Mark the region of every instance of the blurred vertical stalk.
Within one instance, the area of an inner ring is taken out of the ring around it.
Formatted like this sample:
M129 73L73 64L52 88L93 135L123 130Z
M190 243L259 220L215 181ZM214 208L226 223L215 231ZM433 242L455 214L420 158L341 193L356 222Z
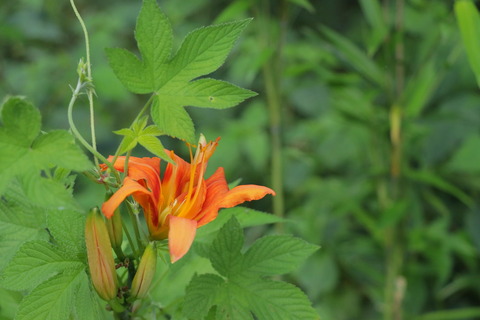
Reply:
M279 25L278 33L272 28L273 24L270 9L270 0L263 0L259 2L260 9L257 16L260 18L259 27L259 32L262 44L264 50L271 50L275 48L272 53L270 58L263 64L262 71L265 87L268 108L269 112L270 132L271 146L272 150L271 157L271 167L272 187L275 191L276 195L273 199L273 213L280 217L284 216L283 166L282 155L282 115L282 109L281 86L280 82L282 70L282 52L288 17L287 11L288 5L285 0L273 2L278 5L279 15L276 21ZM277 229L282 230L282 224L277 224Z
M391 153L390 157L391 201L394 205L400 197L402 158L402 99L404 88L405 77L403 32L404 24L404 0L395 0L395 16L394 45L395 83L392 105L390 109L390 135ZM404 252L402 242L401 222L398 223L386 230L385 248L386 250L386 266L385 307L384 320L401 320L403 317L402 307L406 283L401 274L402 273Z

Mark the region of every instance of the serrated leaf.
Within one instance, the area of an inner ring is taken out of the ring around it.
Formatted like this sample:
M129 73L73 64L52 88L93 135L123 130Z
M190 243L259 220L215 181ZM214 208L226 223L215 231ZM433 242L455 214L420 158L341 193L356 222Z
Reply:
M46 167L50 165L60 166L60 167L77 171L86 171L91 167L91 163L83 152L78 147L75 143L73 136L66 131L60 130L56 130L40 136L35 140L32 147L35 153L31 156L39 159L38 161L42 160L42 167Z
M102 315L101 307L99 303L98 295L95 293L90 281L85 272L81 272L79 275L79 285L76 294L74 309L75 319L79 320L90 319L107 319L103 313Z
M6 195L0 201L0 255L2 258L0 261L0 271L4 268L15 254L22 244L31 240L42 239L47 240L49 235L45 231L45 215L37 208L29 206L24 199L17 200ZM11 189L18 189L13 187Z
M151 111L152 120L154 121L157 126L167 134L173 137L179 138L188 142L193 143L195 142L195 133L193 121L187 112L183 107L176 105L169 105L167 100L163 100L163 97L156 96Z
M2 117L4 128L0 128L0 131L6 131L7 136L14 137L23 146L28 146L33 139L37 136L40 131L41 123L41 116L39 111L30 103L20 97L11 97L4 103L2 111Z
M168 97L168 101L174 105L202 107L220 109L228 108L236 105L251 97L257 95L255 92L235 86L227 82L211 79L200 79L195 81L190 82L185 86L180 88L176 91L172 91L163 95L164 98Z
M165 151L165 149L160 140L156 137L152 135L142 135L138 137L138 142L150 152L159 157L170 162L172 161Z
M163 131L156 126L155 125L151 125L142 130L142 134L145 135L151 135L156 136L163 135L164 133Z
M143 63L133 54L125 49L117 48L107 48L106 51L108 61L115 74L122 84L131 92L139 94L145 94L153 91L153 86L151 86L147 80L143 71L144 67Z
M38 171L48 169L54 166L59 166L71 170L83 171L89 169L91 165L89 160L75 144L73 137L68 132L59 130L48 133L37 138L40 128L40 114L32 105L17 97L11 97L6 103L2 111L3 126L0 127L0 171L0 194L3 193L6 187L15 176L31 177L35 176L40 179Z
M211 306L215 304L220 288L225 282L221 277L213 274L204 274L199 276L197 275L194 276L186 289L187 293L185 299L190 302L183 308L183 313L188 317L193 318L202 318L206 316Z
M244 263L244 268L241 272L253 272L266 275L274 275L287 273L292 271L309 256L318 249L318 246L313 245L304 241L304 240L287 235L273 235L266 236L256 241L245 254Z
M134 55L121 49L111 49L107 50L110 65L121 82L131 91L137 93L155 93L155 100L151 109L151 115L154 122L164 134L182 139L195 144L195 138L193 122L183 107L190 106L221 108L231 107L254 95L253 92L222 82L210 79L190 81L213 72L223 64L228 54L239 35L250 21L250 19L205 27L197 29L188 34L176 54L171 58L173 37L170 23L157 5L155 0L144 0L142 8L137 22L135 35L141 55L141 60Z
M288 283L269 280L257 281L254 280L242 285L248 290L246 296L253 311L258 319L269 320L295 320L300 319L311 320L319 318L305 294L298 288L293 285Z
M243 232L240 225L236 219L233 216L220 230L215 240L213 241L210 252L210 258L213 266L221 275L227 276L238 271L241 267L242 259L241 251L244 241Z
M49 231L54 238L55 244L59 246L61 251L65 252L67 257L74 259L78 258L85 259L85 242L84 238L85 218L83 214L74 211L64 210L50 210L47 214L47 224Z
M216 316L216 320L254 320L247 296L248 292L247 293L240 287L235 283L229 283L222 288L221 300L218 302Z
M77 289L82 278L83 270L77 270L74 272L66 272L59 274L35 288L31 293L22 300L16 318L18 320L40 320L63 319L69 319L74 301Z
M3 287L13 290L28 290L33 288L40 283L50 278L58 273L70 271L74 271L84 269L84 264L76 260L68 259L52 245L43 241L31 241L23 245L2 273L0 282Z
M129 128L125 128L118 130L112 132L118 135L129 136L134 136L135 134L133 130Z
M202 246L203 255L209 257L213 267L226 279L221 278L217 275L207 274L194 277L186 289L183 312L186 316L195 319L211 317L214 311L216 320L222 319L229 320L236 319L240 320L249 319L319 319L306 295L298 288L288 283L267 280L263 276L279 274L289 271L301 261L318 248L292 236L268 236L256 241L244 256L241 252L243 245L243 232L235 217L231 217L218 233L210 248Z
M216 232L233 216L234 216L243 228L247 227L256 226L281 222L286 222L286 220L277 216L252 209L244 207L238 206L233 208L223 209L215 220L204 226L197 231L197 238L201 238L209 235Z
M65 209L80 210L80 207L64 184L54 180L38 176L38 175L31 174L27 176L23 176L21 180L22 187L27 197L37 205L42 207L62 210Z
M173 88L177 88L179 84L182 84L193 79L213 72L219 68L224 62L235 41L246 26L250 23L251 19L246 19L240 21L227 23L200 28L195 30L188 34L177 53L169 64L166 76L162 86L156 89L157 93L164 92L168 92Z

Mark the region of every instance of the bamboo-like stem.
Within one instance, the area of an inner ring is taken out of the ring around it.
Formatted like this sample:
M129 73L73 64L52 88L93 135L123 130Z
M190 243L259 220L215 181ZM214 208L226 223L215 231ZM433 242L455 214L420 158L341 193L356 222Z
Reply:
M287 13L287 3L284 1L281 2L280 32L277 38L272 40L270 30L269 1L267 0L260 3L264 6L260 12L260 16L264 25L260 25L262 38L265 48L271 47L272 43L276 43L276 49L272 58L263 64L262 73L264 79L269 115L270 135L272 152L271 153L271 171L272 187L275 191L276 195L273 199L273 213L277 216L284 217L284 199L283 176L282 133L282 109L283 109L279 79L281 75L281 64L282 58L283 40L285 36L287 22L288 18ZM282 230L282 224L277 224L277 229Z
M395 0L395 35L394 39L395 43L394 52L395 73L394 102L390 109L390 132L391 154L390 170L391 188L391 196L392 202L398 200L401 195L400 189L401 185L402 153L402 107L403 103L402 99L404 88L405 77L403 29L404 29L404 0ZM401 276L403 265L404 249L402 243L402 230L400 222L390 228L386 232L385 246L386 252L386 264L387 268L385 290L385 305L384 320L403 320L403 315L402 308L405 286L405 279Z

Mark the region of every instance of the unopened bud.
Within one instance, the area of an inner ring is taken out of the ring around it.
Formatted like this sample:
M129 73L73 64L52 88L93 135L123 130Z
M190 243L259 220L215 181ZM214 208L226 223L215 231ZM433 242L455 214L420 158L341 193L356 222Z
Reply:
M91 278L94 286L97 292L102 299L109 301L116 297L118 288L118 282L112 250L111 244L106 225L97 208L93 208L87 216L85 228L85 239Z
M131 298L141 299L146 296L150 286L155 274L156 268L157 255L156 250L154 243L149 243L145 250L143 254L136 273L132 282L131 291Z
M122 221L121 214L120 210L117 208L114 213L112 217L108 218L107 217L106 224L109 236L112 246L116 252L118 248L121 248L121 246L123 239ZM110 193L106 195L106 200L111 197L111 193Z

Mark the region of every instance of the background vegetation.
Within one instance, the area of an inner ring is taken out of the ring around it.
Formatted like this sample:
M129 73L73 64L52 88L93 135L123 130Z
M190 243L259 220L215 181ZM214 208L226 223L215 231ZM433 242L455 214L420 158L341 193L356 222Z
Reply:
M277 226L276 230L250 229L250 242L261 233L280 232L293 233L322 247L310 260L287 279L305 290L323 319L480 319L480 213L478 196L480 189L480 98L474 75L469 66L453 10L454 1L408 0L289 0L192 0L186 1L160 0L159 4L171 19L176 39L182 39L187 31L200 26L247 17L255 17L221 71L221 78L258 92L259 96L232 110L199 114L189 109L201 132L211 139L222 136L218 151L211 161L211 167L224 166L228 179L271 186L279 196L261 203L257 208L285 217L291 222ZM76 83L76 63L84 54L84 44L80 28L67 1L39 0L18 0L0 2L0 97L10 94L25 95L41 108L45 128L67 128L66 111L70 93L68 85ZM127 126L146 97L132 95L124 89L108 66L104 52L105 47L124 47L134 50L133 28L142 2L121 0L83 1L76 3L90 31L94 82L98 96L96 101L99 149L109 155L121 138L110 132ZM86 209L103 201L102 189L86 188L80 177L75 189ZM76 110L77 124L88 135L88 108ZM166 146L183 145L169 139Z

